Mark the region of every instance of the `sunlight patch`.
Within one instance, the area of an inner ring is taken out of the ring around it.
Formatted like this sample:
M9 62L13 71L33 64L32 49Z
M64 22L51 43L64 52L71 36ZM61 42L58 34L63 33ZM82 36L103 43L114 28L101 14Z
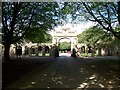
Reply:
M98 85L102 88L104 88L104 85L100 84Z
M33 81L32 80L31 84L34 85L37 83Z
M95 74L90 77L88 78L91 80L96 78L96 75Z
M63 82L61 81L62 77L61 76L57 77L54 77L56 78L52 77L52 81L56 82L56 84L61 84L62 86Z
M47 76L47 74L44 74L44 76Z
M21 87L20 89L25 89L33 87L31 86L33 85L29 85L25 87Z

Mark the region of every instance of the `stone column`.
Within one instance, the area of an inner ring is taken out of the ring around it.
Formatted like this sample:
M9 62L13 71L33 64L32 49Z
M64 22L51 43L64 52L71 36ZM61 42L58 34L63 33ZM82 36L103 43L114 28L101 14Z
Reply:
M10 55L11 57L15 57L16 55L15 56L15 51L16 47L12 47L11 49L10 47Z
M120 45L118 45L117 57L118 55L120 58Z
M53 50L52 44L50 47L49 56L54 56L52 55L53 51L52 48Z
M88 47L86 47L85 50L85 55L87 58L88 54Z
M42 56L45 56L45 46L43 46L42 51Z
M74 43L75 42L71 41L71 53L74 47Z
M31 48L29 46L28 51L28 55L31 56Z
M35 50L35 56L38 56L38 47L36 47Z
M98 56L101 56L101 47L98 47Z
M29 56L30 51L28 47L25 47L25 56Z
M2 44L0 44L0 54L1 52L0 56L0 60L2 60L2 52L3 54L2 49Z
M108 51L106 47L104 49L104 56L107 56L108 54L108 52L106 51Z
M95 52L94 48L91 48L92 53L91 51L91 57L94 57L95 56Z

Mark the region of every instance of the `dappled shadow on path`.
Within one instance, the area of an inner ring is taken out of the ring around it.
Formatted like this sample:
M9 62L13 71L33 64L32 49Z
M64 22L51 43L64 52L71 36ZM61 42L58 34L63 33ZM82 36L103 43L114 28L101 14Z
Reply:
M7 62L3 62L2 65L2 88L4 88L4 89L8 86L15 82L23 77L27 74L31 72L32 71L37 70L35 69L41 66L44 65L47 67L49 64L52 64L50 63L56 59L51 59L51 61L46 60L46 58L41 60L40 57L37 61L36 58L25 58L27 59L24 58L20 60L13 59L9 62L5 63Z
M106 61L95 61L82 59L78 59L66 57L60 58L62 57L58 58L53 62L45 64L37 64L37 63L34 65L35 67L31 69L31 71L20 78L13 83L9 85L8 84L8 88L16 88L23 89L40 88L70 88L75 89L84 88L82 89L91 88L115 88L119 87L118 83L119 79L118 74L118 66L117 61L110 61L112 62ZM32 64L28 66L30 67L25 67L28 68L32 67ZM27 70L23 69L21 70L25 70L25 71ZM22 66L25 68L23 65Z
M89 59L85 60L87 61L85 68L90 72L94 73L90 75L92 76L86 77L86 79L81 83L80 84L77 88L79 89L80 88L85 88L83 89L90 88L107 88L111 90L112 88L116 89L115 88L117 89L120 88L120 78L119 76L120 72L119 74L120 66L119 68L120 62L119 60L104 60L106 59L102 60L98 60ZM80 62L82 61L77 60Z

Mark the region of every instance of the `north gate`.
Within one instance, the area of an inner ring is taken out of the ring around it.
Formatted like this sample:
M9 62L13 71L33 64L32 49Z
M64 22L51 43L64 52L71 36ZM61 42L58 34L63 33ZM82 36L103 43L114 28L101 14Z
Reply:
M52 44L57 44L55 45L59 46L60 40L63 39L69 39L71 43L71 52L73 48L78 44L77 31L73 29L73 27L62 26L62 27L55 29L55 30L52 35Z

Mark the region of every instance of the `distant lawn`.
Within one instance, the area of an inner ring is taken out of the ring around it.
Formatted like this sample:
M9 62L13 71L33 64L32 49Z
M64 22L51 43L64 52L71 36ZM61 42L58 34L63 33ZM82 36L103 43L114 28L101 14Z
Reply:
M91 53L85 54L87 53L81 53L80 56L84 57L88 56L89 58L92 54ZM97 54L93 55L96 56L97 56Z
M38 56L42 56L42 53L39 53ZM49 53L46 53L45 56L49 56ZM32 56L35 56L35 54L32 54Z

